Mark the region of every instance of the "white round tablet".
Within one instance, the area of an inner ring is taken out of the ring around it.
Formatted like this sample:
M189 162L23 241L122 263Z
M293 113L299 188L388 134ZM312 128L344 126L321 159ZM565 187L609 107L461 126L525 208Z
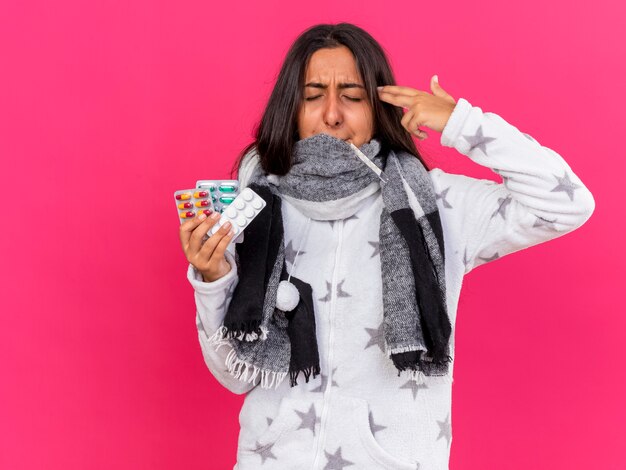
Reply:
M247 201L251 201L254 197L254 193L249 188L245 188L242 192L243 198Z

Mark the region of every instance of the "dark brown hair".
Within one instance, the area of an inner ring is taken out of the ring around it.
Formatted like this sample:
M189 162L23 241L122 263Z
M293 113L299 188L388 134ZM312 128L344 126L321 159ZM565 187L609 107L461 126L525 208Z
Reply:
M375 132L374 136L380 140L383 151L394 150L403 150L417 157L427 169L426 164L417 150L410 133L402 126L401 121L404 113L401 108L379 100L376 87L380 85L396 85L395 79L385 52L378 42L367 31L348 23L314 25L302 33L291 46L283 63L276 82L260 122L254 132L255 140L242 150L231 171L231 178L235 169L238 170L245 155L256 146L261 166L265 172L283 176L290 170L292 163L291 153L294 145L298 140L298 112L304 96L304 86L306 67L312 54L319 49L346 46L353 54L357 68L366 88L367 97L372 108Z

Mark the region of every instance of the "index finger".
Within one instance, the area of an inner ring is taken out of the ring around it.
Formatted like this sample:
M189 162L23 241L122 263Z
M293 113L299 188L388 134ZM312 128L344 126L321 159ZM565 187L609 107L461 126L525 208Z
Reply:
M181 224L180 229L180 235L181 243L184 250L188 246L190 241L191 235L195 228L203 222L207 218L205 214L201 214L187 220Z
M411 96L399 94L394 94L380 90L380 100L394 105L400 107L405 108L409 108L413 103L416 95L411 95Z
M412 96L410 97L416 96L425 92L409 87L393 85L386 85L381 88L379 92L391 95L395 95Z

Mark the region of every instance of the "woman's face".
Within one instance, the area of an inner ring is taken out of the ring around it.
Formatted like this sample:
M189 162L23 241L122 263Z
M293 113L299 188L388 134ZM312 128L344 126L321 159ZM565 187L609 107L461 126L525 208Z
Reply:
M310 58L306 72L304 95L298 114L298 126L299 138L304 139L322 132L344 140L349 140L358 147L369 141L373 135L373 115L364 86L357 69L353 55L348 47L343 46L332 49L326 48L317 50Z

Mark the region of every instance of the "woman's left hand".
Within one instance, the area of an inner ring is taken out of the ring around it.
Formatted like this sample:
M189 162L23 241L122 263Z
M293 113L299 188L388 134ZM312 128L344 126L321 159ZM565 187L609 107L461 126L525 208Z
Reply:
M412 134L421 139L427 138L428 134L418 128L422 125L438 132L442 132L457 103L452 96L445 92L438 82L435 75L431 79L431 89L433 94L408 87L389 85L378 88L378 95L381 100L407 109L401 121L402 125Z

